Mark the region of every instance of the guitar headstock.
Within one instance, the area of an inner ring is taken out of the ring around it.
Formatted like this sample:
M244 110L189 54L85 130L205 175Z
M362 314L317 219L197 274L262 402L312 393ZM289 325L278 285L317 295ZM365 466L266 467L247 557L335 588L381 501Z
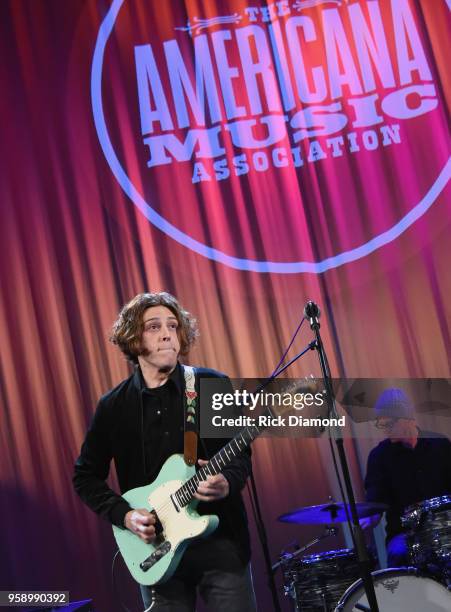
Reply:
M288 414L303 414L306 412L310 413L314 416L318 415L318 411L323 412L327 404L326 399L326 393L322 379L313 377L312 373L311 375L295 380L291 379L276 381L278 389L276 393L268 390L267 395L273 395L280 394L280 399L275 397L276 400L266 407L270 409L272 416L284 416Z

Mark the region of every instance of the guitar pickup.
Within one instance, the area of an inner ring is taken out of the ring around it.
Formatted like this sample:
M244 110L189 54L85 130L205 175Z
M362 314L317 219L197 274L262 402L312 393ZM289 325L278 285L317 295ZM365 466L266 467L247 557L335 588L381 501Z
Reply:
M148 570L170 551L171 547L170 541L166 540L156 548L152 554L141 563L139 567L144 572Z

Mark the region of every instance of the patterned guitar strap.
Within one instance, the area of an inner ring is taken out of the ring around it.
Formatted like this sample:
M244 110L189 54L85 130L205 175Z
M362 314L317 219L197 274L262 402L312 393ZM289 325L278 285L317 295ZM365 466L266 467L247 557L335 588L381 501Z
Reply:
M184 460L186 464L190 466L195 465L197 458L198 434L197 417L196 408L198 395L195 388L196 379L195 376L195 368L189 366L183 365L183 370L185 382L184 409L185 416L184 423Z

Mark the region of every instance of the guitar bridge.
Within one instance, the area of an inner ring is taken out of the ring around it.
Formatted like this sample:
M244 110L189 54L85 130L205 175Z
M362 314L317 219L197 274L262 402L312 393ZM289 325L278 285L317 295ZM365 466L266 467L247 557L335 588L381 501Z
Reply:
M156 548L152 554L141 563L139 567L143 572L147 571L154 565L170 551L171 545L170 541L166 540Z

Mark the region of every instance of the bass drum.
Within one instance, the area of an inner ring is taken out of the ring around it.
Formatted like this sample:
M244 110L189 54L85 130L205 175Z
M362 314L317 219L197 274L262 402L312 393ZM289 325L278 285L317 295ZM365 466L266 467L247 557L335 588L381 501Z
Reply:
M416 568L395 568L372 572L379 611L384 612L451 612L451 594L446 587L431 578L419 576ZM348 588L337 605L335 612L357 612L361 610L369 610L368 603L361 578Z

